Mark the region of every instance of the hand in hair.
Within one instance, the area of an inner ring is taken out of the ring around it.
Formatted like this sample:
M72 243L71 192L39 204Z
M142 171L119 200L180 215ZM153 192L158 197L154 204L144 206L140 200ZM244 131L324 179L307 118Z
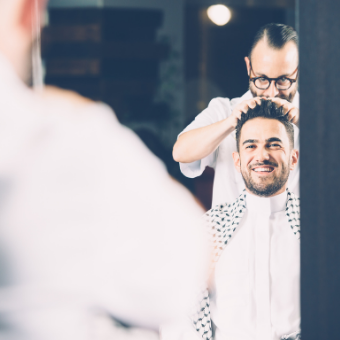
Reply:
M297 108L291 103L284 99L277 97L273 98L266 98L269 99L273 102L279 107L282 107L284 115L288 115L288 120L297 126L299 126L299 109Z
M259 97L255 97L248 100L245 100L238 104L234 109L231 116L230 117L232 124L234 127L235 128L237 126L238 122L241 117L242 113L247 113L248 110L253 108L258 104L259 105L261 105L261 98Z

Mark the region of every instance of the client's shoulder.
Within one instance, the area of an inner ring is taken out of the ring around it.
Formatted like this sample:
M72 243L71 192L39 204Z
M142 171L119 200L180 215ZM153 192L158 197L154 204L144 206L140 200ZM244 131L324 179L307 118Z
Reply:
M204 217L207 222L213 222L218 224L222 222L223 223L235 221L235 219L241 218L246 207L245 202L245 198L246 194L244 190L237 199L232 202L229 202L215 205L215 206L205 213Z

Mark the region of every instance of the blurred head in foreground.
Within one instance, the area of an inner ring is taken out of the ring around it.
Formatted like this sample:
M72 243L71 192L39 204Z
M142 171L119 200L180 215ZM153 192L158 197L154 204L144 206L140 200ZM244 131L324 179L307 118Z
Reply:
M30 54L33 42L36 37L34 36L35 26L40 25L39 18L44 16L43 15L47 0L0 0L0 52L9 60L20 77L25 80L29 77L30 67Z
M7 146L0 148L0 253L11 273L6 285L0 285L0 339L13 340L75 340L92 339L96 331L96 323L93 317L98 311L129 325L157 330L160 324L177 318L186 312L192 301L192 288L201 274L205 258L204 243L198 233L196 220L203 212L189 192L169 177L163 165L130 130L120 125L111 109L103 103L94 103L75 94L58 90L47 96L32 91L22 82L29 77L30 52L34 36L31 29L37 24L37 17L43 14L45 0L0 0L0 145ZM118 333L110 337L119 338ZM5 272L0 271L0 279Z
M287 116L283 116L281 107L277 108L276 104L268 100L262 100L261 105L257 105L242 115L236 128L236 139L238 152L233 152L234 163L237 170L241 173L245 183L247 191L259 196L270 197L284 192L290 171L294 169L297 164L298 158L298 152L294 147L294 131L292 123L288 121Z

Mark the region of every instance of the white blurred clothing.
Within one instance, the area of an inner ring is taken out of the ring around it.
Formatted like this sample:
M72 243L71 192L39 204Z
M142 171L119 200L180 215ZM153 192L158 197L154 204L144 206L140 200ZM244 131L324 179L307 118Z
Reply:
M170 178L163 165L130 130L120 125L109 106L86 101L72 94L42 96L31 91L19 80L8 62L0 54L0 206L1 210L0 247L10 271L11 284L1 287L0 318L21 327L26 340L80 340L94 339L90 321L93 310L101 310L129 324L157 329L159 324L181 316L191 304L191 288L204 271L197 265L206 261L203 241L197 230L196 218L200 218L202 212L189 192Z
M183 174L187 177L193 178L201 175L207 166L211 167L215 169L215 173L213 189L213 199L212 206L223 203L232 202L237 199L245 188L244 182L240 173L235 168L232 156L232 153L237 151L235 133L231 133L225 138L214 152L201 160L190 163L180 163L180 168ZM180 134L199 128L204 127L223 120L227 118L231 115L234 108L241 102L252 98L252 94L249 90L241 97L230 100L229 98L216 98L212 99L207 108L200 113L191 124L188 125ZM299 163L294 170L290 174L288 181L288 186L293 193L299 196ZM294 124L295 149L299 150L299 130ZM299 93L297 92L294 98L293 103L295 107L299 108Z

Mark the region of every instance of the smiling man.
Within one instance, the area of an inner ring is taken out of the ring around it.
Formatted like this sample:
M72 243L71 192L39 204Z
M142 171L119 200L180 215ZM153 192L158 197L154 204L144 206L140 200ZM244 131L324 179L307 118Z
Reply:
M283 110L270 100L263 100L257 106L241 116L236 129L236 136L238 151L233 153L234 164L237 171L241 173L246 188L235 202L222 202L206 213L208 227L211 232L214 246L214 269L210 291L206 291L200 305L201 309L194 318L195 327L205 340L213 338L211 324L216 328L214 340L266 340L299 339L300 317L299 291L300 283L300 237L299 199L287 189L287 183L290 172L297 166L298 152L294 147L294 131L287 115L283 116Z
M206 109L200 113L192 123L180 134L174 147L173 154L174 159L179 162L182 173L188 177L196 177L201 175L207 166L215 168L215 174L213 192L213 206L224 201L231 201L237 198L244 188L244 183L240 174L235 170L231 156L232 152L237 150L234 133L235 128L242 113L255 106L259 101L259 97L272 97L276 104L282 107L284 113L288 114L289 120L297 126L299 121L299 96L297 90L298 68L298 39L297 34L293 28L285 25L272 23L262 27L255 36L249 54L245 58L246 68L249 78L249 90L242 97L233 99L225 98L214 98ZM297 166L290 176L289 187L295 194L299 195L299 167ZM295 147L299 150L298 139L298 128L295 128Z
M256 106L255 109L248 111L247 115L242 115L236 129L236 139L238 152L234 152L233 156L235 167L242 175L247 191L255 195L266 197L283 193L285 190L290 170L294 170L298 159L298 152L294 147L294 130L292 124L288 122L287 117L277 117L278 113L282 115L281 111L277 109L272 101L262 101L261 105ZM252 138L245 139L241 137L241 127L243 132L242 136L252 136ZM277 124L279 120L282 124ZM276 116L276 119L271 118Z

